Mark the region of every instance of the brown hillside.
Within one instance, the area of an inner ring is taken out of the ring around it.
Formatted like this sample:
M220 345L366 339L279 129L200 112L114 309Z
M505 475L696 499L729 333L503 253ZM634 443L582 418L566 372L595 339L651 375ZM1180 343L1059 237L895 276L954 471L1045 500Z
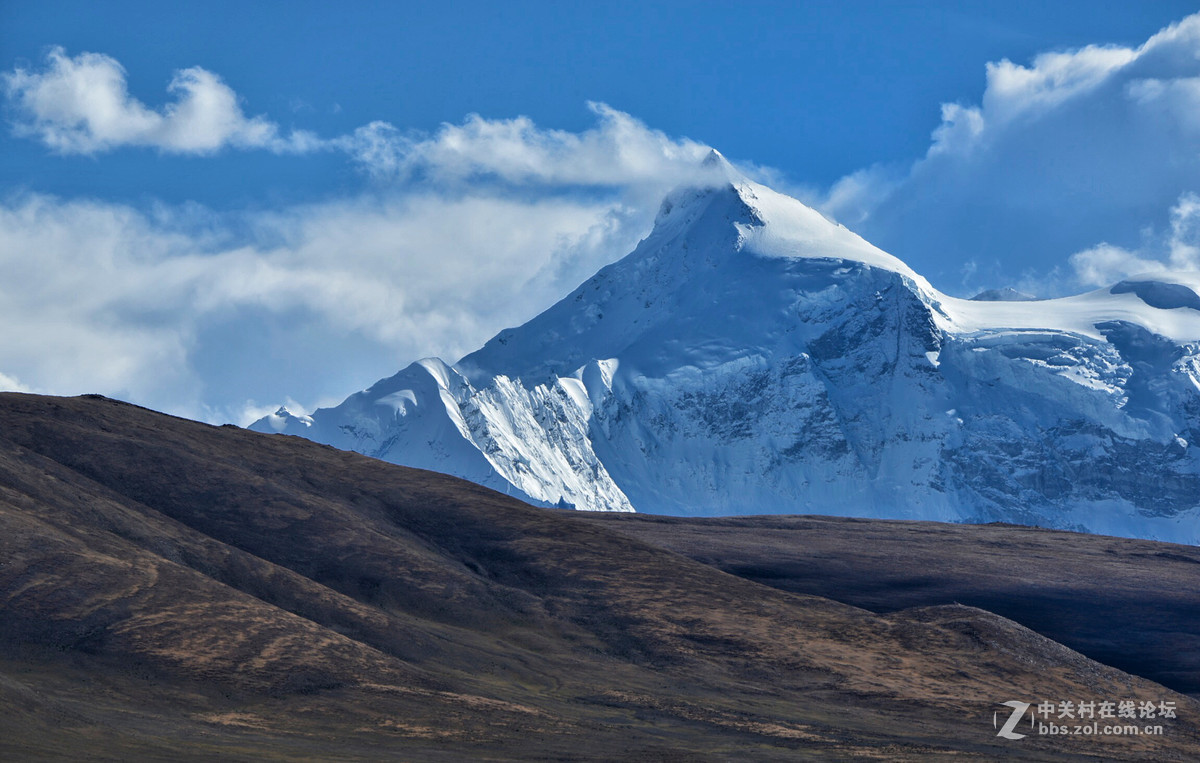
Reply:
M822 597L786 591L728 573L605 523L527 505L451 477L393 466L298 439L206 426L98 397L66 399L0 394L0 757L137 758L671 759L924 758L935 756L1189 760L1200 756L1200 707L1180 694L1095 662L994 613L954 604L877 614ZM992 723L1000 701L1024 699L1146 699L1174 701L1180 709L1162 737L997 738Z

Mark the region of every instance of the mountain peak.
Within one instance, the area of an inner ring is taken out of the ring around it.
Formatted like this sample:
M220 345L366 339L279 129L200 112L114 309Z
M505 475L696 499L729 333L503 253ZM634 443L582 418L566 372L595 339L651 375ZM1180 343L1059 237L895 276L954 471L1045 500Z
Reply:
M719 180L735 184L748 179L740 172L716 149L712 149L702 161L700 165L702 169L715 175Z
M1041 301L967 300L943 295L905 264L799 201L739 175L714 151L693 182L669 193L650 234L627 256L609 265L524 326L505 330L451 367L431 359L315 415L312 427L286 421L286 431L403 464L444 471L548 505L704 514L814 511L978 521L1023 521L1195 542L1200 476L1194 449L1200 364L1200 276L1159 275L1072 297ZM1047 441L1067 458L1045 461ZM278 421L264 420L255 428L280 432Z
M707 210L715 205L719 207L717 214L727 222L762 223L753 217L753 211L746 202L737 184L728 179L711 183L689 184L678 186L666 195L660 205L651 235L661 234L669 230L674 231L695 223Z
M266 416L259 420L267 429L276 433L283 432L290 427L298 431L302 431L313 424L313 420L311 416L303 414L297 415L293 413L285 406L281 405L275 412Z
M711 149L702 162L701 166L709 167L710 166L729 166L728 162L720 152L715 149Z
M770 258L844 260L899 273L929 295L935 293L927 281L899 259L879 249L845 227L826 218L819 212L800 201L749 179L740 173L714 150L702 163L721 174L710 178L713 182L683 185L670 192L663 200L647 243L657 239L704 238L713 244L730 240L733 250Z
M1000 289L991 289L983 291L970 298L971 301L1006 302L1029 301L1034 301L1038 299L1036 296L1025 293L1009 287L1005 287Z

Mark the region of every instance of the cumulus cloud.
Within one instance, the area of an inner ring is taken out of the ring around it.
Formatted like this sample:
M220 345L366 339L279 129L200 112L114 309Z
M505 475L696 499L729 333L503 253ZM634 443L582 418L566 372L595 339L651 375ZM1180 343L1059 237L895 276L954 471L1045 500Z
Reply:
M321 141L309 132L295 132L283 137L278 126L263 117L245 117L235 92L215 74L197 66L177 71L166 89L175 100L159 109L150 108L128 94L125 69L114 59L103 54L83 53L70 58L60 46L49 51L44 70L36 71L19 68L3 75L3 87L13 109L17 134L40 140L51 149L64 154L92 154L122 146L152 147L168 153L193 154L211 153L226 147L265 149L280 153L300 153L321 148Z
M1087 281L1153 260L1171 268L1188 260L1153 257L1142 241L1145 229L1168 231L1175 223L1173 210L1200 189L1200 14L1163 29L1137 48L1096 45L1038 55L1027 66L1006 60L987 65L986 87L978 104L945 104L926 155L908 167L873 167L839 181L823 199L822 211L848 224L944 285L955 280L956 263L977 261L984 271L1002 273L1011 282L1065 263L1072 252L1079 277ZM1134 258L1118 266L1122 252Z

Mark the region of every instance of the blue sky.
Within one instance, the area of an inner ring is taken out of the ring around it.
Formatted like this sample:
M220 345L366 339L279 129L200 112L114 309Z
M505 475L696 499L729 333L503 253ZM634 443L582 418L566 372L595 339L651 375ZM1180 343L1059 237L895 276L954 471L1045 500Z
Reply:
M8 275L0 285L0 319L22 329L0 341L0 386L61 394L96 391L197 418L242 421L290 397L303 408L333 401L426 354L455 359L503 327L525 320L644 236L658 199L710 146L904 259L952 295L1008 285L1048 295L1084 290L1144 269L1196 267L1200 206L1200 21L1171 28L1197 9L1194 3L873 2L693 3L607 3L575 8L559 3L237 3L173 4L56 2L0 4L0 258Z
M925 153L943 102L976 102L983 89L985 63L1005 58L1024 63L1040 52L1099 43L1138 45L1164 26L1198 9L1193 2L850 2L748 2L734 11L728 3L699 2L598 4L455 2L430 3L358 2L339 8L327 3L6 3L1 12L0 60L37 67L50 46L109 54L125 67L131 95L150 105L161 105L173 71L195 65L216 73L242 98L246 112L325 135L341 134L377 119L426 132L475 112L491 119L527 115L543 127L579 131L593 124L585 102L605 102L670 135L696 139L732 156L779 168L799 183L827 184L873 163L911 160ZM58 193L84 193L232 206L351 190L359 180L343 162L227 154L201 162L165 161L150 152L128 152L97 169L86 160L54 162L5 136L3 178ZM249 187L233 168L247 162L256 164Z

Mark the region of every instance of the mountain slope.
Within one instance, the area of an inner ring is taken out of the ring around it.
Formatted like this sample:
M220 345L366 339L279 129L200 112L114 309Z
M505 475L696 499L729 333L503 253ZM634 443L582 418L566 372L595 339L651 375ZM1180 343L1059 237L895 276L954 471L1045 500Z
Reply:
M1096 663L1004 618L965 606L927 607L880 616L820 597L780 592L566 512L534 508L452 477L400 467L300 440L201 425L103 399L60 399L4 393L0 402L0 756L9 757L427 759L794 759L796 755L904 759L972 755L989 760L1016 751L1026 759L1193 759L1200 751L1199 705L1156 684ZM1164 736L1000 739L992 722L1001 701L1128 698L1177 704Z
M690 518L593 512L579 515L606 528L617 529L729 572L782 590L820 596L883 613L916 607L963 604L998 613L1099 661L1158 682L1181 692L1200 698L1200 613L1195 586L1200 565L1200 547L1098 536L1001 524L977 525L805 516Z
M961 521L1004 521L1200 543L1200 459L1192 445L1200 436L1200 275L1137 279L1076 297L1032 301L966 301L941 294L905 265L795 200L732 174L711 187L680 189L665 200L652 233L627 257L605 268L558 303L520 328L507 329L453 366L425 360L334 407L301 419L282 411L252 428L301 435L394 462L444 470L545 505L696 515L812 512Z

